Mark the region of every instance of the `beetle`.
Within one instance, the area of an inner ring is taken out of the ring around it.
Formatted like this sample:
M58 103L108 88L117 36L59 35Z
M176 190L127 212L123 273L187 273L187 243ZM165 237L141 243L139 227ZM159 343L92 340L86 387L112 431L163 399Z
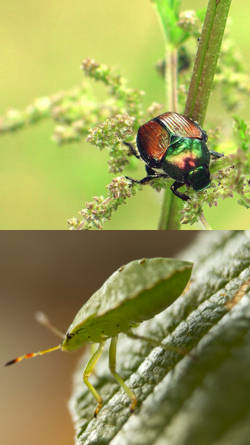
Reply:
M175 179L175 181L170 188L175 195L186 202L190 197L177 190L184 185L191 186L197 192L209 187L211 181L209 169L210 156L216 159L224 155L208 149L206 143L208 138L206 132L193 120L181 114L174 112L166 112L147 122L139 128L136 141L140 156L131 143L124 142L130 149L133 155L138 158L142 158L146 165L147 176L140 180L136 180L130 177L125 177L133 183L146 184L154 179L162 177Z
M121 332L131 337L148 341L158 346L160 342L136 334L131 330L143 321L151 318L165 309L181 294L189 281L192 269L192 263L175 259L161 258L144 259L132 261L126 265L121 267L106 280L100 289L96 291L82 307L77 314L65 334L61 333L58 329L51 325L44 315L39 315L39 321L44 324L63 339L61 344L48 349L26 354L18 357L6 363L5 367L26 359L42 355L56 350L69 351L75 350L87 343L97 343L98 347L91 357L83 373L83 380L98 403L93 416L97 416L103 404L101 396L89 381L89 377L93 372L96 364L102 353L105 342L111 338L109 353L109 366L111 372L119 384L124 390L130 399L130 411L134 412L137 402L135 394L125 383L122 378L116 371L116 348L118 336ZM177 349L172 346L166 349Z

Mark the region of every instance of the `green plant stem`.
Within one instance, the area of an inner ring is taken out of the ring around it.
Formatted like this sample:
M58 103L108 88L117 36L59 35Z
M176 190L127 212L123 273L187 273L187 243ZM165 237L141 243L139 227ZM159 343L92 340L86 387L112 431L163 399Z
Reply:
M164 191L161 210L161 214L158 227L158 230L178 230L180 225L179 225L177 217L178 214L180 209L181 202L178 198L173 195L172 191L168 188L164 190Z
M201 225L203 230L212 230L212 228L207 221L205 217L203 212L202 212L199 218L199 221Z
M203 230L212 230L211 226L208 223L203 213L200 216L199 220Z
M170 47L166 44L166 64L167 68L166 71L165 82L167 94L167 98L168 110L178 112L177 80L177 64L178 56L177 49ZM178 198L174 196L171 190L167 187L164 191L162 203L161 212L160 218L158 226L158 230L177 230L180 228L180 224L178 220L178 214L180 209L181 201L180 204Z
M185 114L198 122L201 126L204 121L211 91L219 53L231 2L231 0L209 0L205 19L199 44L193 71L185 109Z
M209 0L205 19L193 71L185 109L185 114L201 124L202 125L204 121L210 95L220 49L231 2L231 0ZM177 111L177 45L170 46L170 42L166 42L166 85L169 111ZM164 194L158 230L177 229L181 228L177 218L178 204L171 191L166 189ZM162 2L156 2L157 8L163 28L167 21L164 11L164 6ZM202 213L199 221L204 229L211 229ZM165 38L168 36L165 31Z
M204 121L211 91L221 45L227 18L229 11L231 0L209 0L208 6L199 45L196 57L190 85L185 110L185 114L201 124L202 125ZM211 228L207 222L203 213L200 217L200 223L205 230L211 230Z
M178 108L177 85L177 66L178 56L177 49L173 49L167 47L166 52L167 69L166 70L166 82L167 98L167 102L169 106L173 112L178 112Z

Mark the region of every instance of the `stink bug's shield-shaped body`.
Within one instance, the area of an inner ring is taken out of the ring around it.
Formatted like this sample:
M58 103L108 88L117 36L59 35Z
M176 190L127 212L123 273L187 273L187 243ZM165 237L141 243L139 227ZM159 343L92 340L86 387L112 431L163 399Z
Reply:
M185 116L174 112L167 112L151 120L140 127L137 136L137 144L140 155L146 164L146 169L148 176L139 181L128 178L135 182L145 183L157 177L170 177L175 179L175 183L171 186L172 191L179 197L186 201L189 197L177 191L178 188L185 184L193 187L194 190L199 191L209 186L210 182L210 174L209 170L210 154L206 144L207 136L197 123ZM215 152L210 153L215 157L221 157L221 155Z
M69 328L61 349L68 350L76 349L84 343L88 343L92 342L97 343L105 340L122 332L127 333L134 326L152 317L163 310L173 302L182 292L190 277L192 265L190 263L173 259L157 258L133 261L122 267L112 274L99 290L95 292L79 311Z
M131 402L130 408L132 412L136 405L136 396L116 372L116 346L118 334L122 332L132 337L139 338L149 341L151 340L137 336L130 330L143 321L151 318L165 309L181 294L189 281L192 269L192 263L175 259L159 258L135 260L120 268L108 279L98 291L94 293L82 307L77 314L63 338L62 344L44 351L24 355L5 364L10 365L17 362L58 349L69 351L77 349L87 343L96 343L100 344L90 359L83 374L83 380L95 398L98 404L95 412L96 416L102 406L102 398L88 379L102 353L104 344L107 339L111 338L109 353L109 364L111 372L130 398Z

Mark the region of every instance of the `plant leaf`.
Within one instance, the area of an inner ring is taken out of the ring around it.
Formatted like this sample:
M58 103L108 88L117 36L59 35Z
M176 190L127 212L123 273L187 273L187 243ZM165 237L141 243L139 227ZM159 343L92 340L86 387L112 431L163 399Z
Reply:
M155 5L158 14L162 25L167 44L174 47L178 47L185 40L189 37L189 33L185 31L178 26L180 6L181 4L181 0L152 0Z
M93 383L104 399L104 405L96 419L93 418L95 403L82 381L82 363L76 373L74 388L70 403L70 407L77 433L76 445L110 444L115 445L150 444L159 445L167 443L171 445L194 444L238 445L249 442L250 398L250 238L249 232L238 231L226 232L210 232L198 237L194 245L180 255L181 259L195 262L191 287L169 307L156 317L143 323L135 332L161 341L166 345L170 344L189 351L187 355L167 351L159 346L154 348L144 342L120 336L117 361L118 372L124 377L126 382L136 393L138 400L138 408L134 414L129 413L129 401L125 393L119 388L110 375L107 364L107 352L102 356L92 379Z
M234 116L235 126L236 124L237 135L241 145L240 145L242 150L244 151L248 151L249 150L250 138L250 132L246 122L242 119L236 116Z

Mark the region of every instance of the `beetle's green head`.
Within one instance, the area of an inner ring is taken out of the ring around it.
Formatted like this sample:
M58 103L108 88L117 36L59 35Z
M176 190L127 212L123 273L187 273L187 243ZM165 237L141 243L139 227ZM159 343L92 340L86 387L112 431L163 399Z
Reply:
M195 191L199 191L209 187L211 181L210 176L209 170L206 166L202 165L204 166L200 166L193 170L188 173L187 178L187 183L192 186Z

